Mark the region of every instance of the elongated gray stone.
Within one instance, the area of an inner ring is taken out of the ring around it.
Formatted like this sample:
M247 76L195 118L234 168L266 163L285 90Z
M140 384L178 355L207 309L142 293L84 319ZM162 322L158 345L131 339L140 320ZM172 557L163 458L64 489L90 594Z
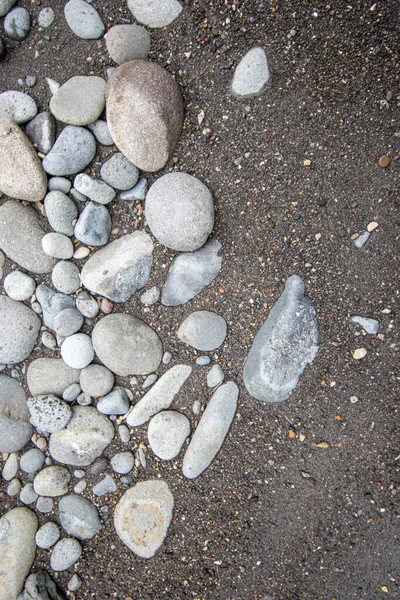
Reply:
M231 90L232 94L240 98L244 98L259 95L264 89L270 78L270 73L267 58L264 49L260 47L255 47L247 52L236 67L231 85Z
M35 536L38 526L38 521L34 512L24 507L13 509L2 516L0 520L0 600L15 600L23 589L24 581L34 561L36 549Z
M296 386L300 376L307 365L313 361L318 349L318 327L312 302L304 294L304 284L299 276L293 275L287 279L284 291L271 310L267 319L256 335L250 350L244 367L243 376L245 386L250 395L262 402L270 403L285 401Z
M187 478L192 479L197 477L208 468L221 448L233 420L237 407L237 403L239 392L238 386L233 382L229 382L219 387L210 400L196 429L184 456L183 463L183 473Z
M75 406L72 410L73 414L71 419L64 430L54 433L50 436L49 451L53 459L63 464L79 466L86 466L90 464L101 455L103 451L111 442L114 436L114 429L112 424L106 416L98 412L95 408L87 406Z
M81 171L93 160L96 150L96 144L95 139L91 133L85 128L75 126L67 125L62 131L51 150L43 160L42 164L45 171L51 175L62 176L74 174Z
M159 412L170 407L175 397L192 371L192 367L185 365L176 365L167 371L139 401L134 407L132 411L127 418L127 424L131 426L137 426L141 425L147 421L154 415Z
M364 329L367 334L374 335L378 334L379 328L379 322L376 320L371 318L360 316L352 316L350 319L351 322L360 325Z
M222 246L217 239L211 238L204 246L193 252L185 252L178 255L173 261L170 267L162 292L161 302L166 306L177 306L186 303L198 294L216 278L221 268L222 262Z
M13 198L34 202L41 201L46 193L47 185L47 178L42 166L41 162L31 142L22 130L8 117L0 117L0 191Z
M28 123L25 130L26 134L38 151L46 155L51 149L55 142L56 128L55 120L53 116L50 112L41 112L33 120Z
M143 232L137 231L131 234L126 235L112 242L91 256L84 266L81 275L83 285L92 292L106 297L115 302L126 302L136 290L142 288L148 280L152 263L153 243L149 235Z
M137 483L123 495L117 505L114 515L114 524L117 534L126 546L141 558L151 558L157 552L164 540L171 522L174 503L172 494L166 482L157 480L150 480Z
M54 190L46 195L44 204L45 206L46 215L52 228L56 231L65 235L72 236L74 231L73 221L78 217L78 211L75 204L64 192Z
M16 452L24 447L31 437L33 432L32 426L29 422L29 413L24 391L21 385L15 380L5 375L0 375L0 452Z
M65 17L70 28L76 36L82 39L98 39L103 35L105 30L104 25L97 10L87 2L83 0L69 0L64 8Z
M40 320L33 310L21 302L16 301L4 295L0 295L0 321L1 325L0 342L0 364L13 364L21 362L29 356L35 344L40 328Z

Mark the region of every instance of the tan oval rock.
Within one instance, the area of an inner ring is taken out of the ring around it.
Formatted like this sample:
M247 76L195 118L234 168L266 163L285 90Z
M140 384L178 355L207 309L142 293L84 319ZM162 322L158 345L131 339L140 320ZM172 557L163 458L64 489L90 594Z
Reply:
M128 160L142 170L154 172L163 168L169 160L180 137L183 124L183 102L179 87L171 75L158 64L143 60L126 62L114 71L107 84L106 96L107 120L110 133L115 143Z
M18 126L9 117L2 117L0 120L0 191L13 198L33 202L37 202L43 199L47 190L47 178L39 158L32 144L28 138Z

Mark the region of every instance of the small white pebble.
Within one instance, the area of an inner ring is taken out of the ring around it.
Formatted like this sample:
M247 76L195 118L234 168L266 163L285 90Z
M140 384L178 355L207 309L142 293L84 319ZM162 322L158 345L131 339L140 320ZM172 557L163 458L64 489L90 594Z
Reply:
M359 360L364 358L367 354L367 350L364 348L357 348L353 353L353 357L355 360Z

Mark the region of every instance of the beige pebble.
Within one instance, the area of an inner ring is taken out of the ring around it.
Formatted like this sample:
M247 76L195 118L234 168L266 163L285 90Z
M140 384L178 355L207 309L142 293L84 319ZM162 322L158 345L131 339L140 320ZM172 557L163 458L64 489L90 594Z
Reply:
M374 231L378 226L378 223L374 221L370 223L369 223L367 227L367 231L370 232Z
M90 252L89 248L82 246L77 248L73 255L73 258L78 259L82 259L87 257L90 253Z
M359 360L364 358L367 354L367 350L364 348L357 348L353 353L353 357L355 360Z
M304 165L305 166L309 166L311 165L311 161L307 159L306 160L305 159L303 163Z

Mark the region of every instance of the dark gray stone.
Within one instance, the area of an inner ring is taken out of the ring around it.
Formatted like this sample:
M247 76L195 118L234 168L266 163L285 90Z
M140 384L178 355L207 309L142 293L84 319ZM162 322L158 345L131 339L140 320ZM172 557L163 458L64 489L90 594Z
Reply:
M64 594L59 591L55 583L46 571L39 571L32 574L26 579L25 586L23 593L18 598L18 600L66 600Z
M52 114L46 111L39 114L26 125L25 132L27 136L40 153L46 154L50 151L55 142L56 128L55 120Z
M100 246L107 243L111 231L112 225L111 218L108 210L104 205L91 201L86 206L80 216L74 230L75 237L83 243L92 246Z

